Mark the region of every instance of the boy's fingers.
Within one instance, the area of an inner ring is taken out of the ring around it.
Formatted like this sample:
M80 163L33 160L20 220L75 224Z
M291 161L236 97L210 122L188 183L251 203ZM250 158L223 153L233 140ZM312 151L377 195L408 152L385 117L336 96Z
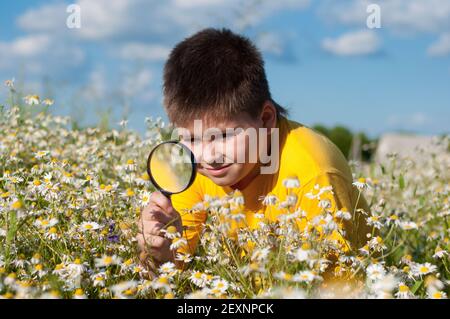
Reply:
M150 201L152 202L158 206L163 209L164 212L168 214L172 214L174 213L174 209L170 200L160 192L154 192L151 194Z
M151 221L142 224L143 228L141 231L144 235L150 235L161 236L161 230L164 229L165 226L166 225L157 221Z
M160 236L138 234L136 237L138 244L140 250L148 253L150 258L153 258L157 260L161 260L161 258L167 255L170 250L170 241Z
M163 212L161 208L153 204L149 204L144 210L142 213L142 217L144 221L158 221L163 223L166 224L171 221L172 218L169 216L164 212Z

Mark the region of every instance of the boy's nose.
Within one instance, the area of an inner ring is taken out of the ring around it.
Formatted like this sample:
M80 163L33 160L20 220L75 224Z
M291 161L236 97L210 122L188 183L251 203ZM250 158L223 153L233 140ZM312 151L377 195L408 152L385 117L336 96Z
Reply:
M209 165L216 163L224 163L224 157L222 152L214 145L216 143L208 143L203 147L202 158L203 162Z

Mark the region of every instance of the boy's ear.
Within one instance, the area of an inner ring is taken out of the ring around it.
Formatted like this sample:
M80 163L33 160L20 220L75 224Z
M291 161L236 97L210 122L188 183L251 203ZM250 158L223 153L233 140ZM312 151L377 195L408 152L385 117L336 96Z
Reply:
M262 125L264 128L268 128L268 129L276 127L277 118L277 114L276 109L273 103L269 100L267 100L263 105L262 110L260 114L260 120L262 121Z

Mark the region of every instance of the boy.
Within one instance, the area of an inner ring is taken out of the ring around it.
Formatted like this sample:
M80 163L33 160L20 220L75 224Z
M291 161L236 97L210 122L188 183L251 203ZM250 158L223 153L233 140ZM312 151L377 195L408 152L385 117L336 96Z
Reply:
M206 211L188 212L193 206L204 200L205 195L222 197L238 189L244 198L246 225L256 225L255 212L263 213L269 220L276 220L278 212L272 205L263 205L260 199L270 193L282 201L286 196L286 186L293 190L296 200L295 207L306 212L309 219L320 214L322 209L310 197L322 187L331 186L333 191L328 193L329 208L334 211L341 210L358 216L346 219L344 226L347 239L354 250L360 248L365 241L368 230L363 215L358 212L359 208L368 211L367 203L352 184L352 175L345 158L335 145L325 137L302 125L287 119L285 109L272 100L261 54L249 40L226 29L205 29L179 43L172 51L164 69L164 105L171 122L185 131L181 141L192 149L198 163L198 173L196 179L189 189L168 199L158 192L153 193L149 204L143 211L138 224L140 231L137 237L143 263L151 260L157 264L169 261L175 262L176 251L169 249L171 243L161 232L169 223L186 238L187 244L177 251L194 255L207 215ZM219 134L208 136L199 134L194 126L195 120L201 120L202 129L214 128ZM230 128L264 132L255 137L237 130L232 134L226 134ZM261 155L265 152L271 156L271 163L263 163ZM236 161L238 152L245 154L246 161ZM233 152L223 151L223 145L230 146ZM257 161L248 160L253 155L257 155ZM356 222L360 227L355 231Z

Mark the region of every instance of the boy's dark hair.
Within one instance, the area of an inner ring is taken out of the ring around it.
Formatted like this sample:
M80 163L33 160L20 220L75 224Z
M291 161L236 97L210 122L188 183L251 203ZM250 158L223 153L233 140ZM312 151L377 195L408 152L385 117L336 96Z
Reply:
M194 119L200 119L205 115L216 120L229 120L245 111L255 117L260 114L264 102L270 100L275 106L277 110L277 115L286 115L287 111L272 100L261 54L250 40L227 29L218 29L208 28L199 32L177 44L170 54L164 68L164 104L170 121L178 125L185 123Z

